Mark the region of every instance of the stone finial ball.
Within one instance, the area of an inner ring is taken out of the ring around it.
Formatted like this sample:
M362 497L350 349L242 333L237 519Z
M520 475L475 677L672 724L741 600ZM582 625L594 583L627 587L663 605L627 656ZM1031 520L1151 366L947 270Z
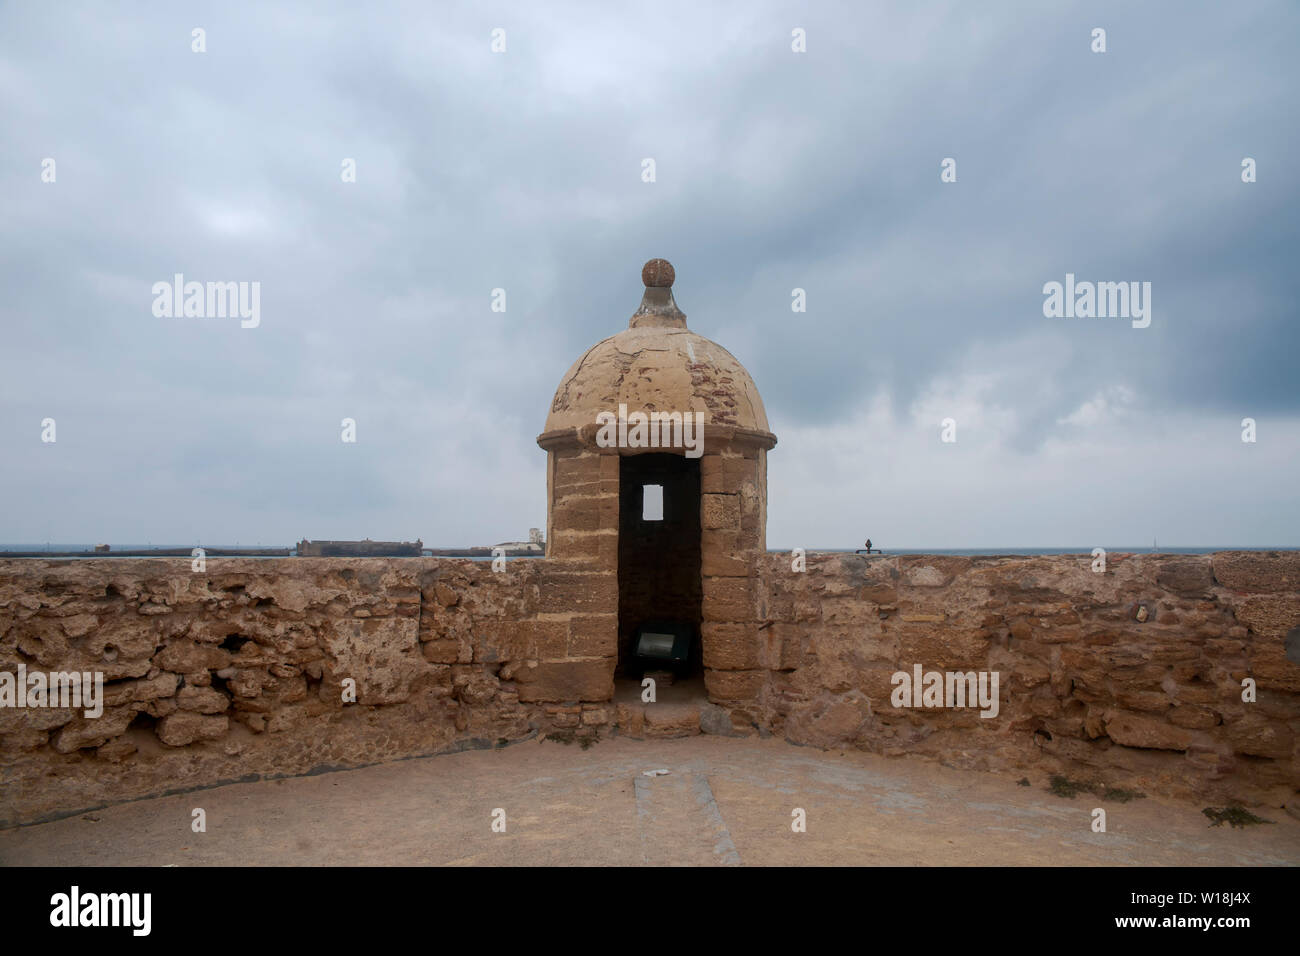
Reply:
M643 284L648 288L671 288L675 280L675 271L672 265L667 260L660 258L655 258L646 262L642 270Z

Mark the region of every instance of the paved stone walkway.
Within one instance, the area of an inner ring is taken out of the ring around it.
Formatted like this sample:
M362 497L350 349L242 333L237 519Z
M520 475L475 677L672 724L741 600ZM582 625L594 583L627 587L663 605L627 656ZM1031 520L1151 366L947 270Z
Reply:
M1046 778L1031 774L1032 787L1017 786L1016 777L946 769L924 760L817 751L771 740L698 737L671 740L607 739L584 751L576 744L530 741L499 750L440 756L302 778L238 785L125 804L46 824L0 831L0 864L9 865L372 865L622 864L681 865L946 865L951 864L1300 865L1300 823L1282 811L1256 811L1275 824L1237 829L1210 826L1199 805L1150 798L1124 803L1101 803L1089 795L1065 800L1046 791ZM1091 832L1091 810L1100 804L1108 813L1108 833ZM206 834L190 829L195 807L206 811ZM807 832L791 832L794 808L806 812ZM505 810L505 832L492 832L493 810ZM670 773L649 778L643 772L660 768Z

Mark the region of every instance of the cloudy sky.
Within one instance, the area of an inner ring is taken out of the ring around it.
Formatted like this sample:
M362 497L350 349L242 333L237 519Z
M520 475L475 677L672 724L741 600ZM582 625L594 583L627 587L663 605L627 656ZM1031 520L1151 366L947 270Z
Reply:
M290 543L301 538L415 539L442 546L510 541L545 523L545 455L536 445L557 382L586 346L625 327L641 296L640 264L661 255L677 266L676 297L692 329L725 345L755 376L780 444L769 454L770 547L919 547L1300 545L1300 335L1295 284L1300 214L1297 38L1300 10L1293 2L1149 3L328 4L0 4L0 542ZM238 318L157 318L152 287L179 272L188 280L260 282L260 326L243 329ZM1044 283L1082 280L1151 282L1152 320L1044 317ZM341 442L341 419L357 421L357 443ZM806 289L807 312L792 312L792 289ZM941 182L942 160L955 159L957 182ZM492 289L506 289L506 312L491 311ZM1243 158L1256 160L1257 182L1242 182ZM1255 419L1257 442L1242 442L1242 419ZM956 421L956 442L941 442L942 419ZM1105 28L1106 53L1092 52L1095 27ZM794 29L806 30L806 53L791 50ZM45 418L56 420L56 442L41 441ZM655 182L642 181L642 159L655 159Z

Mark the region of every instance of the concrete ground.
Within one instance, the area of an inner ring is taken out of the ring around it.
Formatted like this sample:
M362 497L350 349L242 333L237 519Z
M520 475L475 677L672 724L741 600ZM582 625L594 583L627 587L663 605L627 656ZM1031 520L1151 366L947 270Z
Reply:
M497 750L438 756L301 778L237 785L124 804L63 820L0 832L0 865L29 865L740 865L1292 865L1300 864L1300 822L1281 811L1255 811L1276 823L1237 829L1210 826L1199 805L1148 798L1125 803L1102 803L1089 794L1066 800L1050 793L1041 774L1022 787L1015 777L949 769L918 759L817 751L772 740L697 737L666 740L609 739L584 750L577 744L530 741ZM1098 805L1107 811L1107 833L1091 832L1091 810ZM806 833L792 832L793 809L806 811ZM206 811L206 833L190 829L196 807ZM505 832L493 832L494 809L504 810Z

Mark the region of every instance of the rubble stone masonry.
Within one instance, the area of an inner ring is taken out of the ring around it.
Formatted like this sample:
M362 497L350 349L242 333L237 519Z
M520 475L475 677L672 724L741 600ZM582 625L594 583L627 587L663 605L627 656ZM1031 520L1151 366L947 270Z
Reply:
M543 731L586 737L608 734L618 638L618 585L604 522L563 544L553 558L509 560L504 571L465 559L210 559L201 573L187 559L0 560L0 670L102 672L105 701L98 719L70 709L0 707L0 827L51 818L122 800L238 780L305 773L524 739ZM1295 803L1300 782L1300 552L1228 552L1198 556L1110 554L1104 574L1091 571L1091 556L961 558L808 554L806 572L793 572L789 555L765 554L740 578L707 537L728 534L706 522L703 638L708 694L730 712L735 733L772 732L802 745L930 756L955 766L1014 772L1038 770L1150 793L1278 806ZM998 716L984 719L976 708L894 708L892 675L919 665L927 671L996 671L1000 674ZM1257 684L1253 703L1241 697L1246 677Z
M1059 772L1075 780L1149 793L1296 807L1300 775L1300 552L1226 552L1197 556L1109 554L1104 573L1093 572L1091 555L1023 557L866 556L809 554L806 573L792 573L788 556L766 554L759 662L767 674L753 715L761 725L794 742L823 747L856 747L887 755L925 754L957 767ZM915 668L945 672L996 672L1000 675L998 716L984 719L978 709L893 707L891 675ZM1246 677L1256 682L1255 702L1242 700Z

